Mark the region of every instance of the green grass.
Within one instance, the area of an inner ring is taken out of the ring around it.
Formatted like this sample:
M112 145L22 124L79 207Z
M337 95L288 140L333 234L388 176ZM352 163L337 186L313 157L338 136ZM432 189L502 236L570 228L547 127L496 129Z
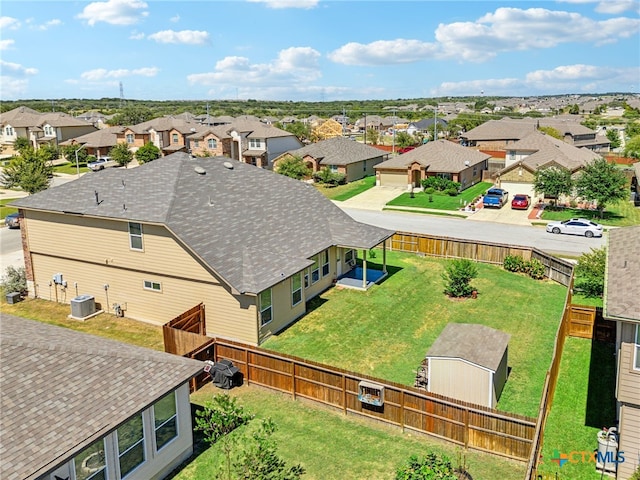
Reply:
M410 193L403 193L398 197L387 203L387 205L396 206L406 206L446 210L458 210L463 207L465 200L467 204L485 192L493 184L488 182L481 182L464 190L458 196L451 196L441 193L436 193L429 195L423 192L416 192L413 199Z
M55 166L53 169L54 173L61 173L65 174L76 175L77 171L75 163L70 162L61 165ZM80 173L85 173L91 170L84 164L80 164L79 169Z
M575 217L578 217L591 219L606 226L612 226L619 227L636 225L640 224L640 208L634 207L633 203L629 201L621 201L607 206L602 219L598 218L599 212L592 210L586 210L575 208L545 208L541 218L546 221L560 221Z
M478 264L479 275L472 283L479 292L477 300L452 301L443 294L443 281L441 277L446 261L388 251L387 258L390 275L383 283L365 292L339 288L331 289L310 302L310 312L291 327L266 342L263 347L412 386L417 368L425 354L447 323L479 323L511 334L509 345L510 375L498 405L500 410L533 416L537 414L546 371L550 364L554 340L566 297L566 288L550 281L536 281L522 275L511 273L492 265Z
M10 198L8 199L0 199L0 218L4 219L8 214L14 213L18 211L17 208L10 207L6 206L7 204L12 202L13 201L17 199L15 198Z
M320 184L316 184L316 188L328 198L337 201L344 201L349 199L375 186L376 176L370 176L363 179L348 183L344 185L340 185L333 187L328 187Z
M461 214L449 213L446 211L437 211L417 210L406 208L399 208L393 207L395 208L384 207L383 210L401 212L406 212L419 214L432 215L437 215L451 217L462 218L466 219L468 216Z
M300 463L307 471L302 478L308 480L334 480L393 479L397 468L405 462L411 454L424 455L428 451L447 455L457 467L462 450L452 445L424 436L408 433L353 416L346 416L340 412L326 408L317 408L303 401L294 401L288 395L251 386L245 386L230 390L230 395L238 398L239 403L256 416L252 423L271 416L278 427L274 437L278 444L278 454L290 464ZM505 480L522 480L525 469L523 464L512 462L493 456L476 452L466 452L465 457L467 468L474 480L491 480L498 478ZM199 455L174 476L174 480L207 480L214 478L223 458L219 444L208 448L199 448ZM208 385L191 396L193 404L200 405L222 391ZM243 433L244 426L232 435Z
M596 480L601 478L593 463L566 463L561 467L550 460L559 456L553 451L568 454L573 451L582 452L591 452L597 448L596 433L604 426L612 426L615 419L615 367L614 346L585 339L568 337L566 340L561 362L558 384L544 433L543 454L543 462L537 471L552 475L558 472L558 479L585 480Z

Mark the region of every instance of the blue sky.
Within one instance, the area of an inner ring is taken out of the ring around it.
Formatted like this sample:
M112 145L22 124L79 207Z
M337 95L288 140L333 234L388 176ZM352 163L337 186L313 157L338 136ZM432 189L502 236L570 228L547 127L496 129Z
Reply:
M279 0L191 1L115 0L90 2L74 1L3 1L0 20L0 98L4 100L119 97L121 82L125 98L159 100L207 100L238 99L315 101L386 99L476 95L521 96L575 93L640 92L640 0L485 1L407 1Z

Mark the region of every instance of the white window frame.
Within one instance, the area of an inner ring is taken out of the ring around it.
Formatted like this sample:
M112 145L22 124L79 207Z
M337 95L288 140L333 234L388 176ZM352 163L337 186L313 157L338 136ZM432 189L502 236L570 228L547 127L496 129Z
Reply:
M175 144L179 143L179 135L177 133L173 133L171 139L173 144Z
M118 429L116 429L116 448L118 459L118 465L120 472L120 477L124 479L125 478L134 472L142 465L147 462L147 458L145 436L145 431L144 418L141 412L138 415L140 418L142 429L142 438L131 445L127 449L120 453L118 442ZM139 463L131 470L124 475L122 474L121 467L121 458L126 454L135 448L142 443L143 460ZM136 417L131 417L123 426L132 421Z
M143 289L152 291L157 292L162 292L162 286L161 282L156 282L149 280L143 280Z
M634 357L632 366L635 371L640 371L640 324L638 324L634 327L636 327L635 336Z
M330 258L329 251L328 249L321 253L321 257L323 257L322 270L322 277L328 276L330 273Z
M334 173L337 173L338 171L338 166L336 165L329 165L329 170Z
M260 293L258 298L260 318L260 323L262 327L270 323L273 319L273 302L272 289L270 288ZM269 305L265 307L263 304L262 297L267 291L269 295ZM270 318L267 322L263 321L263 313L267 311L271 312L270 313Z
M349 249L345 251L344 258L345 263L347 263L347 264L353 260L354 258L354 251L353 249Z
M130 134L126 134L126 140L127 144L132 144L135 142L135 138L134 134L128 133Z
M314 264L310 267L311 271L311 283L312 285L316 283L320 280L321 276L320 275L320 255L318 254L311 258L314 262Z
M135 222L129 222L128 227L129 239L130 249L136 251L144 251L143 232L143 228L141 223ZM131 229L133 225L139 225L140 229L140 233L132 233ZM140 247L134 246L133 240L140 238Z
M5 135L8 136L12 136L14 135L13 131L13 127L9 126L8 126L6 127L5 128Z
M174 441L179 437L180 432L179 427L178 408L175 389L174 391L166 395L154 404L153 413L154 443L155 451L158 452ZM170 396L172 396L174 403L174 415L169 418L163 422L159 425L156 425L155 412L155 408L156 404ZM163 445L158 448L157 441L158 430L162 428L175 419L175 436L173 437Z
M199 148L199 140L195 140L193 141L194 143L194 148Z
M217 149L217 140L213 139L208 139L207 144L207 148L212 149Z
M291 277L291 293L292 307L296 306L302 302L302 285L303 285L300 272ZM296 287L296 278L298 284Z
M262 139L256 138L250 138L249 141L249 148L252 149L261 149L263 148L263 144Z

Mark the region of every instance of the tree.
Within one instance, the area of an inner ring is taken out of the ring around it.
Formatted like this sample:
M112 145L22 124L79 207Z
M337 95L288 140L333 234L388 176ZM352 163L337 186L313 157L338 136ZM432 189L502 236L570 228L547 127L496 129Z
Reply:
M139 164L143 164L157 159L161 156L161 152L159 148L154 144L152 142L148 142L143 146L138 149L135 153L135 158Z
M126 143L122 142L111 148L109 155L111 159L121 166L125 166L133 160L133 153L129 149Z
M627 180L623 172L621 171L613 164L608 163L604 158L599 158L585 166L575 184L577 195L586 200L597 202L600 217L601 219L607 204L616 201L622 200L628 197L628 191Z
M309 124L302 123L297 121L288 124L280 128L294 135L301 141L305 141L310 140L311 134L311 128Z
M579 114L580 112L579 106L576 104L574 104L570 106L568 112L570 114Z
M470 296L475 289L470 284L471 280L477 276L478 272L476 265L470 259L459 259L451 261L445 268L445 272L441 275L445 283L445 288L444 293L452 297L465 297Z
M576 279L575 284L576 289L580 290L588 297L602 297L604 290L605 271L606 261L606 247L600 248L591 248L591 251L583 254L578 258L577 264L575 270Z
M205 402L203 409L196 412L195 423L195 430L203 432L206 441L211 444L215 443L222 437L228 434L237 428L250 422L254 417L254 415L246 412L243 406L237 403L237 398L231 397L227 393L214 396L212 400Z
M112 125L135 125L150 120L155 117L153 111L148 107L140 105L133 105L122 108L120 112L114 115L108 122Z
M396 135L395 140L396 146L400 147L400 148L414 145L415 144L415 140L413 136L412 136L406 132L398 132Z
M555 128L547 126L542 126L538 127L538 130L554 138L558 139L562 139L562 135L559 130Z
M296 179L300 180L311 175L311 169L306 164L302 158L298 156L291 156L278 162L275 171L280 174Z
M534 189L537 194L544 194L545 197L550 197L556 199L561 195L568 195L572 193L573 189L573 180L569 171L565 169L557 167L549 167L547 168L537 170L534 174L534 179L533 183Z
M30 147L32 146L28 138L26 137L18 136L14 141L13 146L14 150L20 153L21 152L25 149Z
M365 133L365 143L376 145L379 143L379 132L373 128L368 128Z
M628 122L625 128L625 137L630 139L636 136L640 135L640 123L638 122L631 121L629 122Z
M621 142L619 134L617 130L615 129L607 129L606 134L607 139L611 142L611 148L616 149L614 148L618 148L621 146Z
M434 453L430 452L422 459L416 455L412 455L406 463L396 471L395 480L457 480L458 478L455 470L448 457L444 456L440 457Z
M25 269L24 267L16 267L9 265L6 269L4 275L1 280L0 285L4 290L5 293L16 292L23 294L27 292L27 285Z
M36 151L31 147L23 149L20 155L11 159L10 163L4 168L0 179L0 183L6 188L20 188L27 193L32 194L47 189L49 186L53 170L50 164L50 158L46 151Z
M88 161L89 154L85 148L78 144L62 146L62 153L66 160L74 164L76 160L76 151L77 153L78 165L85 165Z
M624 156L627 157L634 158L640 160L640 135L637 135L632 138L626 142L624 152Z

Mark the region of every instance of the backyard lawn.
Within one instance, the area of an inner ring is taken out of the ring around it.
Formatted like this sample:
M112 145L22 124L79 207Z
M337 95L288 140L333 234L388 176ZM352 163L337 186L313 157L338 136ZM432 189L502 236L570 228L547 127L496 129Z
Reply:
M479 276L471 283L478 289L478 298L459 301L450 300L443 293L444 284L441 275L447 260L420 257L416 255L388 252L387 261L391 275L382 283L365 292L338 288L331 289L310 302L310 312L289 328L268 340L263 347L408 385L413 385L417 368L430 347L448 322L479 323L511 334L509 345L509 360L510 374L498 406L500 410L531 416L537 416L545 375L550 363L556 331L562 314L566 293L565 287L550 281L536 281L522 275L508 272L497 266L478 264Z
M411 193L404 193L386 204L390 206L403 206L447 210L458 210L471 202L479 196L484 194L484 192L494 184L488 182L481 182L462 191L459 195L453 196L437 192L430 195L421 191L414 193L414 198L411 198Z
M447 455L455 466L459 465L459 459L463 456L463 450L455 446L429 437L408 433L357 417L344 415L340 412L326 408L312 406L302 401L292 401L290 396L253 386L245 386L229 390L230 395L238 398L239 403L256 416L252 423L268 417L272 418L278 428L274 436L278 444L278 454L291 465L299 463L307 470L302 479L313 480L339 479L344 480L377 479L393 479L397 468L405 462L412 453L423 456L429 451ZM474 480L522 480L525 470L524 464L513 462L489 455L469 451L464 454L464 459L468 470ZM208 480L215 477L223 457L219 444L207 449L200 448L201 453L172 478L176 480ZM191 396L192 403L200 405L222 391L209 384ZM234 435L240 434L245 427L241 427Z
M596 472L594 463L581 461L577 463L567 462L560 468L557 462L552 462L550 458L557 458L560 453L568 454L573 451L590 453L598 447L596 433L603 427L611 427L615 419L615 368L614 345L584 339L568 337L566 340L561 362L558 384L544 433L544 439L542 457L543 462L539 467L538 472L548 474L550 478L578 480L595 480L603 478ZM573 455L576 459L582 455ZM559 477L551 477L557 473Z
M370 176L363 179L348 183L343 185L339 185L334 187L330 187L319 184L315 184L316 188L328 198L337 201L344 201L349 199L375 186L376 176Z
M547 208L543 211L542 220L549 221L564 220L575 217L587 218L607 226L614 226L619 227L636 225L640 225L640 208L634 207L633 203L629 201L620 201L607 206L604 213L604 218L598 218L599 211L593 210L586 210L575 208L567 208L557 209Z

